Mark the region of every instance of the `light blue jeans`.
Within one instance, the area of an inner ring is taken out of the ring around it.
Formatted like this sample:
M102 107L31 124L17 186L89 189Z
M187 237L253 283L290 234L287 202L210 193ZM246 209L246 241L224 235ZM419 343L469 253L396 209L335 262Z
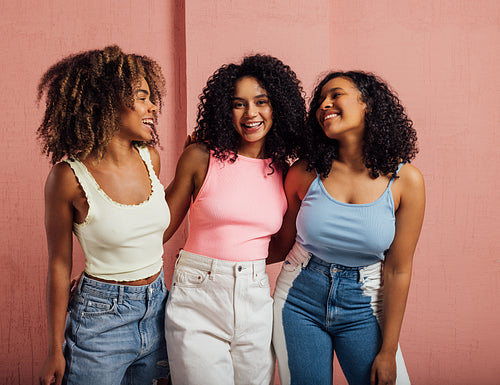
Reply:
M84 275L70 303L65 335L66 339L64 350L66 361L66 368L62 384L114 385L127 384L153 384L154 379L167 378L169 371L164 333L164 313L168 292L164 282L163 269L158 278L147 286L132 286L104 283L89 278Z
M299 244L295 245L284 263L277 281L274 297L274 321L273 342L278 362L281 384L300 384L331 385L333 380L333 357L335 352L349 385L369 385L371 367L381 345L381 331L378 320L382 318L382 309L381 262L365 267L348 267L328 263L306 252ZM397 361L398 374L397 384L410 384L401 353L398 348Z

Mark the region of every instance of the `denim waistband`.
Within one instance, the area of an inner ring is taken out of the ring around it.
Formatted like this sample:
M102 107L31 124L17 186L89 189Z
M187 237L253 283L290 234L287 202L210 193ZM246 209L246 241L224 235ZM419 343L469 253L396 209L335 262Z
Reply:
M123 285L98 281L88 277L84 274L81 279L77 291L79 293L86 293L100 295L110 299L117 298L120 302L123 298L131 300L143 300L152 296L156 292L166 290L166 287L164 283L164 273L162 268L156 280L148 285L137 286Z
M340 273L342 276L351 277L358 279L369 276L379 276L381 272L381 268L382 262L378 262L374 264L366 266L356 266L352 267L333 263L329 263L313 255L312 254L307 266L309 266L316 269L328 274Z
M254 276L265 272L266 264L265 260L245 261L236 262L234 261L220 260L181 250L175 266L182 265L192 267L207 272L211 275L220 274L235 276L253 274Z

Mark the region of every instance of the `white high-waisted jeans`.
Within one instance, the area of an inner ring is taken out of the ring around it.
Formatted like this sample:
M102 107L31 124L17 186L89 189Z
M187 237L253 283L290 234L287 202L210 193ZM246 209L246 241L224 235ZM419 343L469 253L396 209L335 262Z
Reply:
M166 336L169 361L173 384L210 385L267 385L272 383L274 378L274 359L271 346L273 315L273 301L271 297L268 277L265 271L265 261L239 262L219 260L187 252L181 251L175 267L172 285L166 308Z

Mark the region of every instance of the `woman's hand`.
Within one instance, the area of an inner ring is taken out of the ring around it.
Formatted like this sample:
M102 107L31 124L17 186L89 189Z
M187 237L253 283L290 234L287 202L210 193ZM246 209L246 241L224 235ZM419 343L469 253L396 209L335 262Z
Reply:
M372 366L370 381L370 385L394 385L396 380L396 364L395 355L388 353L384 353L380 352L376 357Z
M39 382L40 385L48 385L52 384L59 385L61 384L65 369L65 359L63 355L62 350L54 353L49 353L45 361L40 373Z

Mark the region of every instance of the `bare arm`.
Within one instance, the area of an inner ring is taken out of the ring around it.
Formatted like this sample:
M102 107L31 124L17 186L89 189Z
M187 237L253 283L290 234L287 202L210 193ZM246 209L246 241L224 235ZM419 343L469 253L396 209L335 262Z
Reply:
M183 220L189 208L191 200L196 198L207 173L209 160L209 153L205 146L200 144L194 144L187 147L182 154L178 161L174 178L165 191L167 203L169 207L171 218L169 226L164 234L163 241L166 242L175 232Z
M400 178L393 184L393 191L397 190L399 194L399 206L396 213L396 230L395 237L386 257L384 268L384 321L382 333L383 339L381 349L373 364L371 384L395 384L396 370L395 355L397 350L400 331L405 310L411 277L413 257L423 222L425 206L425 191L423 178L419 170L410 164L406 164L400 171Z
M60 385L65 369L65 360L63 356L62 347L64 336L66 313L69 297L70 278L72 266L72 229L74 214L73 200L78 191L78 186L73 173L67 164L57 164L51 171L47 179L45 187L45 223L48 247L49 261L47 283L47 310L48 332L48 354L40 375L40 384L49 384L52 378L55 378L55 384Z
M288 205L283 220L281 228L272 238L269 246L268 257L265 263L270 264L280 262L284 259L294 244L296 235L296 218L301 205L301 202L314 178L314 173L306 171L307 162L301 161L297 161L290 169L285 180L284 187Z

